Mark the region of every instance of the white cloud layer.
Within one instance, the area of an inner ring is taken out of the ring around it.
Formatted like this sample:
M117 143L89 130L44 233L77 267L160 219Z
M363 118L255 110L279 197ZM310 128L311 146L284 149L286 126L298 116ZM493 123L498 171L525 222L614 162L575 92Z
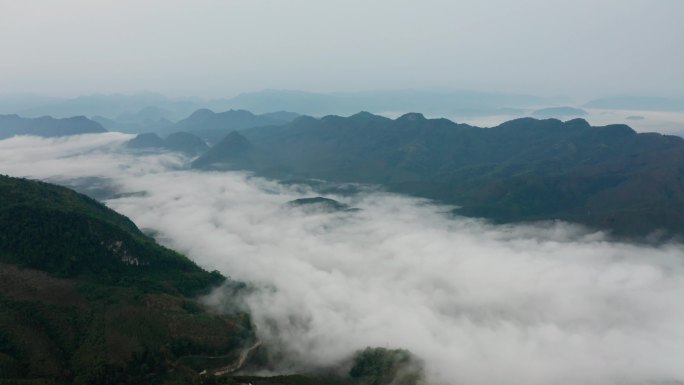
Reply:
M656 247L610 242L600 233L589 233L579 227L560 223L533 226L494 226L473 219L451 218L444 213L448 208L417 199L369 191L352 197L330 196L362 210L357 212L309 213L285 205L289 200L315 195L304 187L294 188L239 173L199 173L179 169L185 159L170 154L136 157L118 150L124 135L105 134L58 139L16 138L0 141L0 172L16 176L68 178L90 176L108 177L125 192L145 192L108 201L109 206L132 218L140 227L155 229L164 243L205 266L261 288L247 299L262 339L302 364L314 366L332 364L369 345L407 348L424 360L431 383L486 384L641 384L684 380L684 268L684 247L676 243Z

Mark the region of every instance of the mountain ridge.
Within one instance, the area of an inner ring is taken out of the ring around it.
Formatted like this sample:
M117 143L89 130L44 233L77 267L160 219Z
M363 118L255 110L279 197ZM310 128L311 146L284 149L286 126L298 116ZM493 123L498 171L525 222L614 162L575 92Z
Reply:
M662 229L677 234L684 233L684 204L684 188L677 175L684 172L684 139L676 136L636 132L628 126L620 124L594 127L582 118L569 120L524 118L515 119L491 128L481 128L444 119L428 119L417 113L408 113L394 120L363 112L348 117L328 116L319 119L303 116L286 125L254 128L241 131L251 149L234 158L227 151L209 150L212 160L202 155L192 167L210 169L244 169L278 179L301 178L320 179L343 183L349 182L379 184L391 191L424 197L460 206L456 213L487 218L497 222L541 221L558 219L581 223L593 227L612 230L619 235L641 235Z
M83 116L75 116L68 118L56 119L49 116L45 116L37 118L24 118L12 113L12 115L0 115L0 140L4 139L17 135L30 135L46 137L54 137L92 133L101 133L108 131L98 123Z

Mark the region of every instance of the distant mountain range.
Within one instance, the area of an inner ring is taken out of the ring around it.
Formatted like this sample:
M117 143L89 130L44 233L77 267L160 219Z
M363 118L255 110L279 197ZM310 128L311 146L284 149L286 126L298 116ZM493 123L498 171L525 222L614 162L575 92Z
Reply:
M130 114L113 119L97 116L92 118L109 130L130 133L146 133L153 132L163 136L176 132L190 132L211 143L215 143L231 131L267 125L284 124L290 122L300 114L282 111L267 113L256 115L249 111L243 110L230 110L218 113L205 108L199 109L175 123L163 117L157 108L148 107L135 114ZM159 112L152 115L152 111Z
M79 96L75 98L63 99L50 99L38 98L31 106L28 102L32 99L26 96L21 97L23 109L16 109L17 103L7 96L0 100L0 112L13 113L28 117L38 117L47 115L59 118L79 115L104 117L110 119L120 119L124 121L143 110L151 108L164 112L155 119L164 118L174 121L189 115L193 111L203 106L204 101L196 98L168 98L162 95L153 93L143 93L139 94L127 95L118 94L104 95L100 94Z
M551 107L539 109L532 112L531 116L538 118L551 118L564 119L578 117L584 117L588 115L587 111L578 108L563 106L565 107Z
M166 150L180 152L190 156L199 155L207 151L209 147L202 139L195 135L185 132L176 132L163 139L154 133L146 133L140 134L126 143L126 146L131 149L146 150Z
M0 140L17 135L30 135L48 137L53 137L91 133L100 133L108 131L99 124L82 116L60 119L56 119L47 116L33 119L20 117L16 115L0 115Z
M612 230L618 234L641 235L660 229L679 234L684 233L684 138L653 133L639 134L626 125L592 127L581 118L564 122L555 119L539 120L530 118L518 119L487 129L454 123L445 119L427 119L421 114L411 113L394 120L364 112L349 117L329 116L319 119L303 116L286 125L254 128L230 134L194 162L194 167L204 169L244 169L281 180L311 178L340 182L377 183L392 191L426 197L461 207L454 211L459 214L484 217L500 222L511 222L560 219Z
M282 112L257 115L245 110L230 110L219 113L201 108L177 123L170 123L160 134L148 133L140 135L127 144L131 149L163 149L200 157L192 165L200 169L243 169L283 180L313 178L331 181L379 184L392 191L425 197L460 206L456 213L487 218L501 222L561 219L614 230L618 234L644 234L661 229L678 234L684 232L684 192L680 178L684 173L684 138L648 133L638 134L626 125L592 127L582 119L568 120L523 118L485 129L441 119L427 119L421 114L410 113L393 120L363 111L347 118L333 115L317 118ZM106 131L98 123L83 117L60 119L46 117L31 119L6 114L0 117L0 139L19 134L58 136ZM540 109L537 114L581 114L583 110L567 107ZM149 108L143 115L153 119L163 112Z
M201 154L207 147L206 143L215 143L232 131L262 126L279 125L286 124L300 115L283 111L257 115L245 110L230 110L219 113L206 109L200 109L176 123L160 118L156 120L163 113L155 108L149 108L129 118L129 124L100 117L90 119L80 116L58 119L47 116L36 118L26 118L15 115L0 115L0 140L17 135L29 135L47 137L53 137L112 131L142 134L131 142L129 148L164 148L193 155ZM160 135L166 138L161 140Z
M322 94L309 92L280 90L267 90L259 92L241 94L231 100L231 108L241 108L256 112L267 112L275 109L293 111L308 115L319 116L331 114L348 115L363 110L377 113L419 111L432 115L469 117L476 116L522 114L528 109L555 102L557 99L525 95L455 90L404 90Z
M10 95L0 96L0 113L13 113L29 117L51 116L62 117L81 115L92 117L109 129L125 132L136 132L151 131L149 123L159 124L165 121L177 122L199 109L210 109L216 111L223 111L231 109L242 109L261 114L277 111L289 111L316 116L335 114L348 115L364 109L378 113L414 111L419 110L432 115L449 116L479 116L521 114L541 106L562 103L565 99L513 94L456 90L404 90L339 93L321 93L287 90L265 90L257 92L244 93L232 98L206 100L198 98L169 98L153 93L145 93L130 95L87 95L69 99L47 98L38 96L20 95L14 97ZM145 124L145 128L137 129L141 124Z
M162 149L181 152L192 156L204 153L208 148L207 143L216 143L228 134L236 130L242 130L255 127L263 126L284 125L300 115L293 113L279 112L257 115L245 110L231 110L219 113L206 109L201 109L196 111L187 118L155 132L142 133L127 143L128 147L134 149ZM160 136L166 136L165 140Z
M524 116L542 108L567 105L572 101L566 97L543 97L531 95L460 90L418 89L410 90L371 91L340 93L321 93L291 90L267 90L243 93L231 98L207 99L192 97L171 98L154 93L96 95L86 95L73 98L56 98L25 94L13 95L0 95L0 114L16 114L27 117L51 116L61 118L82 115L90 117L109 130L134 133L149 132L161 132L171 123L180 121L199 109L209 109L215 111L248 110L259 115L276 111L291 111L312 116L339 115L349 115L362 110L394 116L411 111L420 111L431 116L445 116L467 118L490 116ZM684 98L673 98L633 96L618 96L592 100L581 106L587 108L627 110L684 111ZM547 115L539 117L563 117L568 115Z
M176 132L180 131L194 134L211 143L215 143L232 131L245 129L262 126L283 125L295 119L299 114L283 111L256 115L249 111L243 110L230 110L220 113L216 113L208 109L201 109L196 111L188 117L171 126L162 131L156 131L161 133Z
M108 130L129 133L154 132L159 132L167 129L174 124L170 119L177 117L175 112L154 106L149 106L133 113L123 113L115 118L108 118L101 116L93 116L92 120L96 121Z

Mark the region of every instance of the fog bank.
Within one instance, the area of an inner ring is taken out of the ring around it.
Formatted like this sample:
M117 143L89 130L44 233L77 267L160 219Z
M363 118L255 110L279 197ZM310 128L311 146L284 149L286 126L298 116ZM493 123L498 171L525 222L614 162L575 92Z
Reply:
M605 235L560 222L537 225L496 226L477 220L448 216L449 208L423 200L370 190L351 196L327 196L362 210L351 212L313 212L286 205L290 200L317 195L304 186L287 186L238 172L196 172L182 169L186 158L169 153L133 155L120 148L126 135L105 134L56 139L17 137L0 142L0 173L52 180L95 176L109 180L121 193L144 192L106 201L109 206L133 219L139 227L155 230L161 242L183 253L207 269L215 269L259 288L246 299L261 338L272 348L286 353L288 366L312 367L336 364L366 345L407 348L425 361L430 383L488 384L633 384L684 381L684 304L684 247L676 243L654 247L607 241ZM212 300L220 303L219 292Z

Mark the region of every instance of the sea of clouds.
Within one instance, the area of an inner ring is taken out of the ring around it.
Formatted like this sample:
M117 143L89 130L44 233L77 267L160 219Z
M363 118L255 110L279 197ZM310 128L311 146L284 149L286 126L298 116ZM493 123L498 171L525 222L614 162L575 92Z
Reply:
M310 211L286 204L291 200L318 195L307 186L288 186L238 172L197 172L185 169L188 159L172 153L130 153L121 146L131 135L108 133L56 139L17 137L0 141L0 174L66 182L87 177L103 178L119 195L105 204L133 219L139 227L153 230L161 243L180 251L207 269L214 269L257 288L245 298L261 339L287 358L282 369L322 367L339 363L366 345L408 349L424 361L430 384L602 384L670 383L684 380L684 246L676 243L651 246L612 241L604 234L561 222L497 227L480 220L451 217L448 208L428 201L365 188L357 195L327 196L361 210L344 212ZM221 290L209 299L220 304Z

